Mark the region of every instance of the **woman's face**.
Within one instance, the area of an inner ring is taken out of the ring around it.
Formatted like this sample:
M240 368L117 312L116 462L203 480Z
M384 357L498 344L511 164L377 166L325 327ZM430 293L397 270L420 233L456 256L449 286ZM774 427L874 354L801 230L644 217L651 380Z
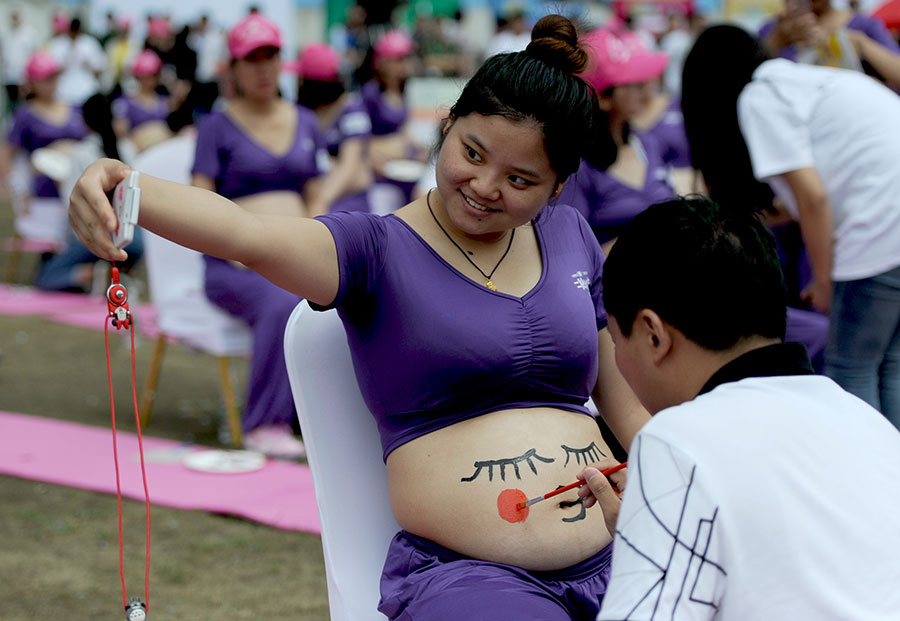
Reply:
M601 107L606 108L612 118L628 122L644 110L652 99L656 85L655 80L637 83L617 86L613 88L611 95L601 97Z
M159 84L159 74L153 74L136 78L139 84L141 91L148 92L155 91Z
M35 80L30 83L30 90L38 100L47 101L53 100L55 97L58 75L52 75L52 76L39 80Z
M411 76L413 70L411 57L407 56L398 58L383 58L378 60L376 69L381 77L383 83L390 88L396 88Z
M498 115L471 114L451 120L444 132L444 140L436 163L436 173L438 192L449 217L457 232L473 239L489 241L502 235L506 231L524 224L535 218L556 190L558 177L547 156L542 128L532 121L515 122Z
M271 47L264 47L253 51L247 57L235 61L233 65L234 78L238 91L241 96L253 99L269 99L278 97L278 81L281 65L279 49Z

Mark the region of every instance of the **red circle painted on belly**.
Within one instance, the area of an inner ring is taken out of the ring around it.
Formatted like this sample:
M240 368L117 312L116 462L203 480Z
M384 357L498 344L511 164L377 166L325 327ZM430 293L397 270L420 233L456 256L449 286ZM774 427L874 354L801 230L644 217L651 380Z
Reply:
M520 489L506 489L499 494L497 502L498 510L500 517L505 520L512 523L522 522L526 520L529 514L530 507L519 509L517 505L528 500L527 496Z

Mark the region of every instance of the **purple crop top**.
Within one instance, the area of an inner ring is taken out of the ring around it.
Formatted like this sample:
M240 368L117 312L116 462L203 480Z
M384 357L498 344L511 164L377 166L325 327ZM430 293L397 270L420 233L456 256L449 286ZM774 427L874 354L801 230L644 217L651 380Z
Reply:
M543 274L533 289L520 298L485 288L454 269L399 217L357 213L330 214L319 218L331 231L339 254L340 284L336 299L326 307L311 305L318 310L336 307L345 325L356 376L364 399L377 421L385 459L398 446L435 430L500 409L547 406L589 415L585 406L598 374L597 332L607 324L602 302L600 281L604 257L585 220L569 206L547 207L534 223L543 260Z
M372 135L372 124L365 105L358 95L349 95L340 113L325 131L325 142L330 155L336 157L339 152L340 146L346 139L365 139Z
M162 96L158 96L155 103L152 108L147 108L138 99L129 97L120 97L113 102L113 112L115 116L128 119L130 131L145 123L152 121L166 121L169 114L169 107L167 98Z
M271 191L285 190L300 193L307 180L324 172L326 154L322 134L318 129L316 116L308 109L298 106L298 118L294 142L284 155L276 155L257 142L240 128L222 111L213 112L198 123L195 157L192 173L206 175L214 180L216 192L230 199Z
M370 117L373 135L378 136L385 135L397 132L407 120L409 110L405 104L399 108L395 108L389 105L385 99L381 89L377 82L371 81L361 87L360 94Z
M25 104L18 107L15 113L8 138L9 143L30 153L38 149L46 146L57 140L80 140L87 135L87 129L80 110L72 108L69 118L60 126L47 121L33 112L30 105ZM32 194L37 197L59 197L58 189L53 180L46 176L34 174Z
M661 155L659 143L651 136L632 132L632 143L647 163L647 168L644 188L637 189L622 183L606 172L598 170L586 162L582 162L580 168L568 181L560 195L558 202L573 206L585 217L598 240L602 243L616 238L624 227L636 216L652 204L672 198L675 194L667 180L667 171Z

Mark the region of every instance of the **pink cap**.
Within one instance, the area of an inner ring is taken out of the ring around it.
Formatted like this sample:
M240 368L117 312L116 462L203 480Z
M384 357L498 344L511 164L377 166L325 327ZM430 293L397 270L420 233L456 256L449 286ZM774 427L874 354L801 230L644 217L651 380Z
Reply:
M231 56L235 59L243 59L256 49L267 47L281 48L281 38L279 30L273 22L258 14L251 14L240 21L232 28L228 35L228 45Z
M35 81L45 79L60 72L61 68L60 64L49 54L43 51L38 51L31 56L28 61L26 67L26 76L29 81Z
M383 35L376 43L374 47L374 54L376 58L401 58L410 54L414 51L414 47L412 39L404 32L400 30L391 30Z
M668 64L668 57L665 53L649 51L637 36L629 32L615 33L607 29L598 29L585 36L583 40L590 58L588 69L582 73L581 77L591 84L598 93L610 87L644 82L660 77Z
M295 61L284 65L285 70L299 74L303 79L322 81L338 81L341 63L340 55L334 48L324 43L313 43L306 46Z
M161 17L154 17L149 20L148 29L148 34L151 36L161 38L167 38L172 36L173 34L171 26L167 18Z
M159 72L162 67L162 61L156 53L149 49L145 49L139 53L131 67L131 74L136 77L141 77L153 75Z
M68 32L70 27L71 21L69 17L63 14L55 14L52 19L52 23L54 34L62 34Z

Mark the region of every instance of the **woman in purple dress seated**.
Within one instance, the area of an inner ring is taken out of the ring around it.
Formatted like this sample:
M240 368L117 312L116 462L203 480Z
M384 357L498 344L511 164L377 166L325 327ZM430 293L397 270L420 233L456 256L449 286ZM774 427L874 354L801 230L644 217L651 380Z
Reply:
M249 213L262 213L297 219L310 215L312 180L323 173L327 155L314 113L280 97L278 90L281 39L278 29L271 21L258 15L251 15L235 25L228 35L232 77L237 95L221 110L214 112L198 123L196 152L192 173L192 185L213 191L236 202ZM292 428L296 415L283 355L283 333L288 317L300 299L296 295L273 284L243 265L218 258L206 255L206 294L212 302L249 323L253 330L253 347L246 409L243 417L244 447L274 456L299 457L305 453L302 443L293 436Z
M241 262L320 308L337 308L346 329L358 382L380 432L394 514L402 528L390 546L381 583L381 611L392 619L595 619L608 581L611 537L600 511L586 511L575 491L519 511L516 503L570 483L585 465L610 455L610 448L585 404L590 396L624 446L648 418L616 370L599 287L604 255L583 217L565 205L550 205L583 157L602 168L609 163L609 136L590 86L576 76L587 60L572 23L554 14L538 21L526 51L491 57L468 82L446 121L436 165L437 189L388 216L344 211L313 219L275 217L246 211L219 195L143 176L140 225L185 245ZM121 260L125 254L112 246L108 233L115 220L105 193L131 169L118 162L103 159L83 175L72 201L72 219L86 243L101 256Z
M151 50L145 49L137 55L130 69L133 76L139 84L139 90L134 96L122 96L113 102L113 112L116 118L115 125L117 132L120 136L129 135L137 144L142 144L141 133L145 132L148 137L151 131L156 132L162 129L171 134L165 124L170 111L169 99L156 91L160 85L160 74L162 67L162 62L157 54Z
M9 161L18 157L28 157L39 148L52 147L65 152L88 133L80 110L56 98L57 81L62 68L51 55L39 51L31 56L26 67L26 90L28 94L26 101L16 109L8 135L8 143L12 152L8 155ZM61 206L58 188L54 180L47 176L35 172L28 187L12 187L13 191L22 196L25 209L34 201L41 201L48 204L55 203Z

